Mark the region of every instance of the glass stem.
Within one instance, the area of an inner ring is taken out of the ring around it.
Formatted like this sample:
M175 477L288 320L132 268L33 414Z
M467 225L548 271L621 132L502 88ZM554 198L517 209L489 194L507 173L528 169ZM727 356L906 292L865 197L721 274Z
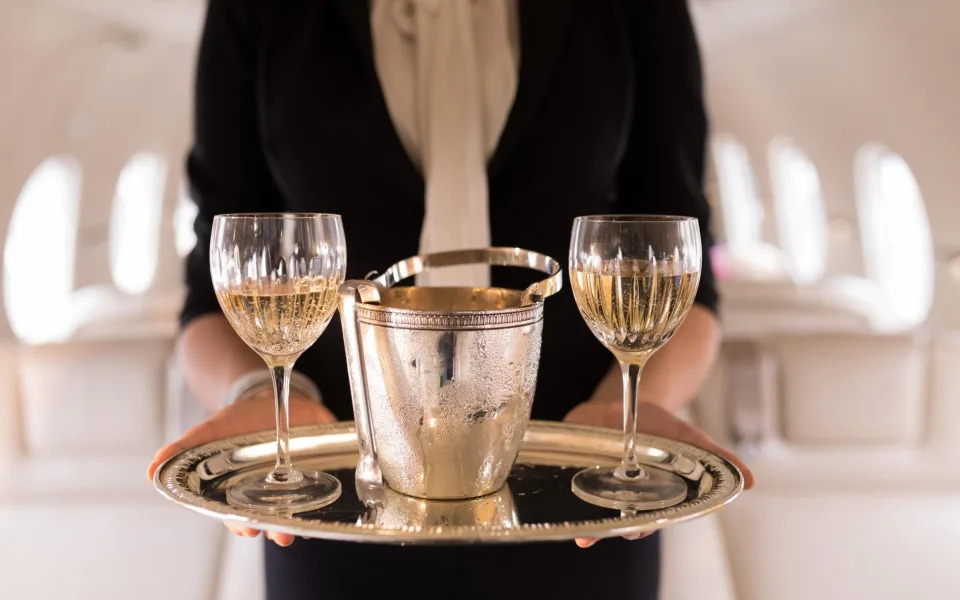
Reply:
M274 469L266 478L269 483L285 484L299 482L302 478L301 473L294 468L290 457L289 440L289 389L292 364L271 365L275 394L277 439L276 464Z
M622 479L641 479L647 476L637 459L636 452L636 435L638 400L638 388L643 367L643 362L637 363L627 363L620 360L623 382L623 401L624 405L623 416L623 456L620 464L615 471L615 476Z

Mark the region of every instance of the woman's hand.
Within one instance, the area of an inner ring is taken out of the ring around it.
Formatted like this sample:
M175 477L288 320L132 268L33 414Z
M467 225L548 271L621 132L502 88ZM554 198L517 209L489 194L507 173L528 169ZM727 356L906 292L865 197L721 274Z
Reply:
M265 391L245 397L222 409L206 420L185 432L182 436L172 443L159 450L147 470L148 478L152 481L155 472L164 461L184 450L210 441L263 430L276 428L274 398L272 390ZM300 395L291 390L290 399L290 416L291 426L328 423L336 421L334 415L324 406L309 398ZM256 537L261 531L233 523L225 523L228 529L236 535L247 537ZM267 532L265 536L281 546L289 546L293 541L295 536L281 533Z
M637 416L638 432L645 433L681 441L715 453L729 460L738 466L743 473L746 490L754 486L754 480L752 472L735 454L717 445L701 430L677 417L668 411L654 404L646 402L639 402ZM623 406L621 402L602 400L594 400L577 405L564 417L566 422L607 427L618 429L623 428ZM586 548L596 543L596 539L580 538L575 541L579 547ZM627 538L638 539L651 534L647 533Z

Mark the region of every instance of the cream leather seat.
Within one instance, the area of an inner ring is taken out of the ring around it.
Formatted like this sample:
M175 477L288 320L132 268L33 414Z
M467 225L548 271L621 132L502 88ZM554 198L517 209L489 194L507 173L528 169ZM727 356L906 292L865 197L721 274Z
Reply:
M0 434L0 536L5 541L0 562L0 598L78 598L119 599L212 598L220 585L218 568L225 532L217 523L174 506L159 496L145 478L145 467L164 438L165 381L171 343L167 337L117 341L80 341L39 347L0 346Z
M960 587L960 572L947 564L960 546L960 398L956 391L960 382L960 337L948 335L931 342L914 335L847 335L777 336L757 342L750 350L742 344L726 348L720 368L697 408L701 420L717 439L740 444L757 477L758 487L719 513L738 598L746 600L935 598Z
M813 284L798 284L791 281L764 281L736 280L718 282L722 300L722 322L725 340L752 340L773 335L812 333L865 333L877 330L889 331L897 329L898 323L890 319L890 311L877 284L865 278L845 276L828 278Z

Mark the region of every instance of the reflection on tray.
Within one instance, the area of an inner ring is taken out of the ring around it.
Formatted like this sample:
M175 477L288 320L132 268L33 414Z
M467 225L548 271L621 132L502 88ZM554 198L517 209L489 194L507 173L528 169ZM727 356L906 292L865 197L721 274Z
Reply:
M463 501L424 500L403 495L387 488L379 506L368 507L357 497L353 469L327 470L342 482L342 496L332 504L317 510L298 514L300 519L351 524L368 524L390 529L414 530L436 526L468 526L475 525L510 528L527 523L547 523L560 524L569 522L619 517L621 512L588 504L570 493L570 480L582 467L561 467L540 465L516 464L511 472L507 485L498 492L481 498ZM223 489L229 480L220 480L204 491L204 495L218 501L225 501Z
M359 524L375 526L382 529L407 530L419 531L425 528L454 526L463 527L485 527L507 529L516 527L519 523L509 485L506 485L498 491L482 497L465 500L428 500L403 495L388 488L383 488L375 501L367 501L368 511L362 516Z

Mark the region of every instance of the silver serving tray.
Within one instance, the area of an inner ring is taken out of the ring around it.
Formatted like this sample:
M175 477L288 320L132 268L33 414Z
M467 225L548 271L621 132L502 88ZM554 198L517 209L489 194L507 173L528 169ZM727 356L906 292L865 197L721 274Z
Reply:
M355 425L349 422L294 428L291 447L295 464L324 470L339 478L344 491L339 499L324 508L289 516L264 514L226 504L224 490L240 476L253 471L269 471L275 460L275 432L262 432L216 441L183 451L163 464L155 474L154 484L164 496L187 508L219 519L301 536L354 542L458 544L570 540L579 537L603 538L652 531L709 513L732 501L743 490L743 476L737 467L722 457L687 444L648 435L637 435L637 449L641 463L676 473L686 479L689 491L686 501L672 507L629 514L588 504L572 494L569 480L582 467L617 464L622 447L621 433L610 429L532 420L506 487L496 494L467 501L430 501L408 497L387 490L377 506L368 507L357 498L353 472L358 458Z

